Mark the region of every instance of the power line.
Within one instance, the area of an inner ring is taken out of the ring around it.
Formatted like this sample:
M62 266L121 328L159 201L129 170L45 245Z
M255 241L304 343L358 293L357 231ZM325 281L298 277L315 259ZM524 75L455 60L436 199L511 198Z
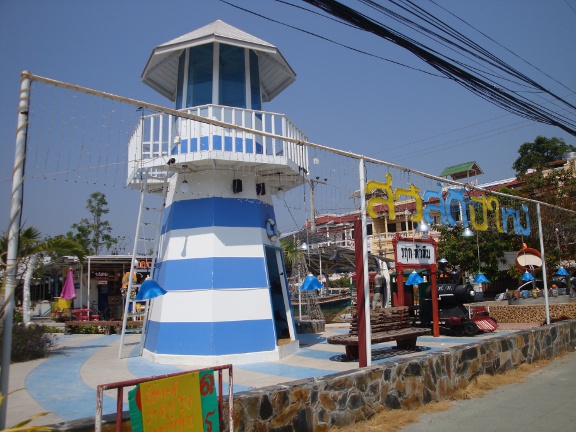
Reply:
M516 96L504 86L497 86L462 68L463 67L470 69L470 67L450 58L442 58L431 49L357 11L334 0L303 0L306 2L323 10L327 13L337 17L406 49L437 70L472 92L486 100L510 112L528 119L556 126L571 134L576 136L576 122L565 116L547 109L533 101L522 97ZM501 70L522 81L542 91L571 108L576 109L576 107L509 66L462 35L456 32L459 38L479 48L483 58L489 64L498 64ZM367 3L374 4L374 2L359 0Z
M318 38L342 47L356 52L403 67L427 74L439 78L446 79L445 76L440 75L404 64L399 62L376 55L353 47L333 40L307 30L305 30L271 18L261 14L239 6L224 0L220 0L220 1L233 7L243 11L267 20L286 27L299 31ZM288 5L295 6L288 3L280 2ZM306 11L310 11L308 9L300 8ZM351 25L345 24L351 27L356 27ZM335 20L341 23L343 22Z
M433 0L427 0L429 1L463 23L479 33L483 36L497 45L504 49L511 54L537 70L563 87L572 92L572 94L576 93L575 91L569 88L565 85L548 74L537 66L526 60L492 38L463 19L454 14L442 6L437 3ZM576 13L570 4L565 0L564 0L572 10Z
M567 0L564 0L564 1L571 10L576 14L576 9L571 5L570 4Z

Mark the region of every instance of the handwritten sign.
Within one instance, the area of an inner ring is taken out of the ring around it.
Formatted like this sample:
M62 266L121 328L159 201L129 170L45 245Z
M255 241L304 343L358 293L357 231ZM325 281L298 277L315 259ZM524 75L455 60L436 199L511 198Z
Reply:
M435 263L435 253L433 244L415 241L400 241L397 243L396 256L396 262L403 264L407 264L430 265Z
M214 382L214 375L212 370L205 370L141 383L129 393L130 413L133 431L154 432L184 431L213 432L219 432L219 426L218 405Z

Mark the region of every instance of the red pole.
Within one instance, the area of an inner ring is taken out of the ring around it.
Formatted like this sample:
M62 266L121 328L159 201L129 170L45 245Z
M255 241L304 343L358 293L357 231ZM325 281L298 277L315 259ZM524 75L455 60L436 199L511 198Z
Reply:
M357 303L358 340L359 360L359 367L367 367L366 342L366 332L367 318L365 312L364 287L363 249L362 228L361 220L356 220L354 224L355 257L356 271Z
M405 304L404 293L404 282L403 280L404 268L401 264L397 264L396 267L397 291L398 289L397 296L398 300L398 304L395 304L395 306L404 306Z
M432 331L433 337L440 337L439 320L438 293L437 283L436 264L430 264L431 284L432 308L433 322L433 326Z
M116 422L116 432L121 432L122 430L122 419L123 397L123 387L119 387L117 390L117 401Z

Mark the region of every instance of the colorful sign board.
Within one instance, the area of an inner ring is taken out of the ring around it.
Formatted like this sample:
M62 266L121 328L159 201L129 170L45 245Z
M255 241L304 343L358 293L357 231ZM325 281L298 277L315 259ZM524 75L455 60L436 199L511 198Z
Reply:
M147 432L174 431L220 432L218 406L213 370L205 370L144 382L129 392L130 413L132 430Z
M411 184L409 189L401 188L392 189L392 177L391 173L386 173L386 182L368 181L365 188L365 193L369 197L367 201L367 214L373 218L379 218L379 211L387 211L390 219L395 219L395 203L402 197L414 200L415 212L412 219L415 223L424 220L430 224L435 223L434 215L438 216L440 224L454 226L459 222L465 227L470 223L475 231L484 231L488 229L489 221L493 221L498 231L502 233L507 233L511 222L514 234L526 236L530 235L530 216L526 205L522 204L519 210L501 206L497 197L493 195L466 196L467 191L463 188L450 187L444 190L439 182L436 192L427 190L422 197L419 195L420 189ZM459 207L460 221L456 220L453 216L451 210L454 205Z

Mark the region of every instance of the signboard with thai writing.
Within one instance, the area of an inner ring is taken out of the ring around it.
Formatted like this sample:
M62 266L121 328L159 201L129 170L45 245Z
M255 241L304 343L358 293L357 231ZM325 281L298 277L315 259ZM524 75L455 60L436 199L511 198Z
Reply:
M529 207L523 203L515 208L502 207L497 196L487 195L469 196L464 187L460 188L453 187L443 188L439 183L436 191L428 190L420 197L420 189L413 184L409 184L410 188L392 188L393 179L391 173L386 173L386 182L380 182L371 180L366 183L365 191L366 195L366 211L369 216L374 219L378 218L382 212L386 212L389 219L394 220L396 216L395 206L398 201L403 200L407 197L413 203L414 211L412 221L417 223L423 220L430 224L438 223L442 225L455 226L460 222L464 228L470 226L477 231L487 231L490 222L494 224L499 233L513 232L517 235L527 236L531 234ZM452 207L458 207L459 220L455 219L451 211ZM435 221L434 214L439 218L438 222Z
M429 242L420 242L416 241L398 241L396 248L396 262L405 265L430 265L435 263L435 247Z
M144 382L129 392L129 397L132 431L154 432L159 431L182 431L219 432L219 424L218 405L213 370L207 370Z
M114 280L115 278L115 273L113 269L100 269L96 270L92 270L90 273L90 278L92 279L105 280Z

